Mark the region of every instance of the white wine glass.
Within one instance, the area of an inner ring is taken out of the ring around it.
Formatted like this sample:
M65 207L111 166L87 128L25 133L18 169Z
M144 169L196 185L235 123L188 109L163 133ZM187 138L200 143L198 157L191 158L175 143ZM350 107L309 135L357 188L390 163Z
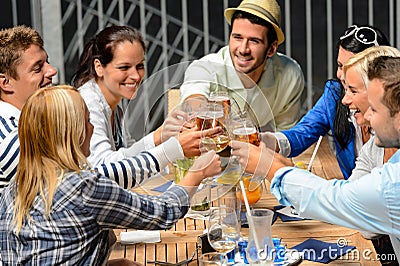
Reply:
M214 266L218 265L219 266L227 266L228 264L228 260L226 255L219 253L215 252L211 252L211 253L202 254L199 259L199 266L208 266L212 265Z
M215 150L217 153L223 151L229 144L230 140L228 131L225 124L225 119L223 107L222 105L214 102L215 103L209 103L200 109L196 119L198 128L203 132L208 129L220 127L218 133L211 135L204 133L201 137L201 147L208 151L211 150Z
M216 251L221 253L226 254L236 248L236 243L240 236L240 228L237 217L235 209L227 207L217 207L211 209L210 212L208 227L208 239L210 244Z

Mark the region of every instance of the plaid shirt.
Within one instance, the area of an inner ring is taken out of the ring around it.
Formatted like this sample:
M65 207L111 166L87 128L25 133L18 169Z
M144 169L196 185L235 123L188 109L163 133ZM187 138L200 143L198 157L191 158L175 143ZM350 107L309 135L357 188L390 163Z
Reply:
M38 195L30 211L32 220L26 220L18 234L15 233L15 228L12 223L14 207L16 186L13 180L3 192L0 199L0 242L1 256L4 265L100 265L108 259L108 229L120 227L140 229L166 229L171 227L187 212L189 204L189 197L185 189L176 185L158 197L139 195L123 189L116 183L105 177L93 171L83 171L79 174L71 173L66 175L55 192L49 218L46 218L43 200Z

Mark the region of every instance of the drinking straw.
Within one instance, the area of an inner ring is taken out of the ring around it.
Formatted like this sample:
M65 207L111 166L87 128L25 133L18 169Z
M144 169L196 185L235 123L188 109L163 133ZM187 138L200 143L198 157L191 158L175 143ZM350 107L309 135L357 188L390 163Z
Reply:
M253 236L253 240L254 239L257 251L261 250L260 249L259 243L257 237L256 230L255 232L254 224L251 213L250 208L247 197L243 181L241 178L239 182L241 189L246 209L246 214L247 212L249 226L250 232Z
M317 151L319 148L321 142L323 138L323 136L320 136L317 142L316 146L314 150L311 158L309 162L307 170L310 171L311 171L313 161L314 161Z

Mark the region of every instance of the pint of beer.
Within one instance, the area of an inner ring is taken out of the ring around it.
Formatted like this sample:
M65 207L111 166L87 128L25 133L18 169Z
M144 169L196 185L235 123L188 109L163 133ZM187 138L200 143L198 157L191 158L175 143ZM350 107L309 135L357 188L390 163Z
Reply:
M230 98L228 92L224 91L214 91L210 93L209 101L221 105L223 108L223 112L225 117L227 117L229 115L230 111Z
M233 135L233 139L236 140L244 142L247 142L257 146L259 146L260 142L259 134L258 133L255 127L247 127L243 126L245 127L234 128L232 133Z

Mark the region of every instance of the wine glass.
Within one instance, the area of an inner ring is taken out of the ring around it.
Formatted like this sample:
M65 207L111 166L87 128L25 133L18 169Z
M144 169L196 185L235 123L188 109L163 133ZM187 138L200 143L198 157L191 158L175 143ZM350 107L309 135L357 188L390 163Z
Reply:
M217 265L224 266L228 265L228 261L226 255L219 253L215 252L211 252L211 253L202 254L199 259L199 265L202 266Z
M226 254L231 251L235 249L237 241L240 235L240 228L236 214L236 212L233 208L225 207L217 207L211 209L210 212L208 227L208 239L211 246L217 251L221 253Z
M207 150L214 150L218 153L225 149L228 145L230 141L229 135L225 123L225 119L223 107L222 105L215 102L207 104L200 109L196 119L197 126L203 132L208 129L220 127L219 132L212 135L209 135L205 133L201 135L201 146Z

